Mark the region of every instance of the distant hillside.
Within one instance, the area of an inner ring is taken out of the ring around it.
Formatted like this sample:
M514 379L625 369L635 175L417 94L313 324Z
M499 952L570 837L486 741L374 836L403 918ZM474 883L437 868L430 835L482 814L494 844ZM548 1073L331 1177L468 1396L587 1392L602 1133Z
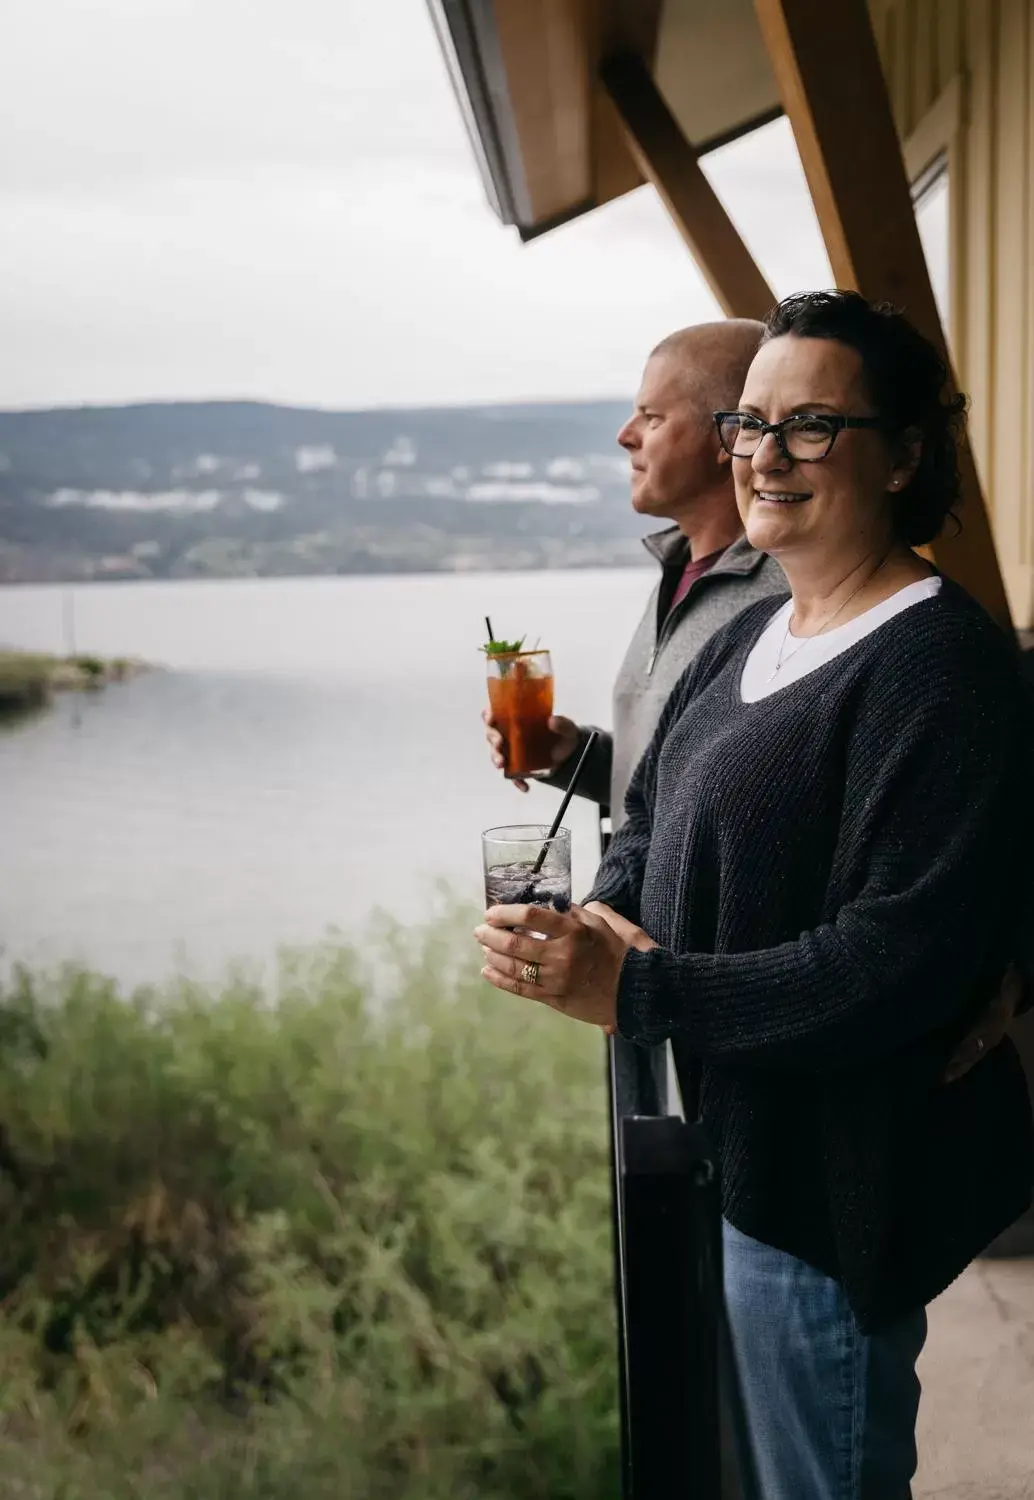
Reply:
M250 576L607 565L640 562L638 538L646 528L629 510L627 462L613 441L629 405L603 401L338 413L246 402L177 403L0 413L0 582L132 577Z

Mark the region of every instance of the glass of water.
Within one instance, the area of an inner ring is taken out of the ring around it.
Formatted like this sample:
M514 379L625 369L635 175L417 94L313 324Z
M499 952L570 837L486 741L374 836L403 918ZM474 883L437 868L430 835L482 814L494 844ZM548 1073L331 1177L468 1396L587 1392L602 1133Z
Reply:
M525 824L496 827L483 832L482 840L486 901L487 906L529 904L565 912L571 907L571 832L563 827L550 839L548 825Z

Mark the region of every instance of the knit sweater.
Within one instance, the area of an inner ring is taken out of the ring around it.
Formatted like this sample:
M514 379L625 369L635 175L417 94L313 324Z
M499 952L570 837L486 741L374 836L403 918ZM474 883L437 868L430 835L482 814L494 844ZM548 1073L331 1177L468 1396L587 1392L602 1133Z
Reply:
M619 982L618 1025L622 1036L651 1045L670 1037L684 1092L693 1064L700 1065L700 1110L722 1163L724 1213L739 1230L803 1260L842 1282L862 1327L869 1330L932 1299L1028 1204L1034 1172L1034 1139L1028 1095L1017 1054L1006 1041L955 1085L940 1082L947 1057L997 986L1015 942L1034 817L1022 760L1028 713L1013 649L980 608L947 580L939 595L899 615L814 672L756 703L743 703L738 687L746 656L782 600L762 600L720 631L677 685L628 791L625 823L613 839L591 895L641 925L659 947L626 955Z

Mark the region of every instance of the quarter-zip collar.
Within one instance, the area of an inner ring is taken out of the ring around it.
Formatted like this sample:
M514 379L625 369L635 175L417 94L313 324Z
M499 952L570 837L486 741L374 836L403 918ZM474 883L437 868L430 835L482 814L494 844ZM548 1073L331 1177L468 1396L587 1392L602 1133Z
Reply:
M683 601L667 613L665 619L655 624L655 640L646 665L647 677L652 675L657 656L665 644L695 591L705 584L706 580L722 576L750 576L762 565L765 555L752 547L745 537L740 537L726 549L720 558L692 588ZM690 542L676 525L642 539L644 548L660 563L666 574L671 570L681 570L690 561ZM661 595L659 591L657 599L659 609Z
M684 567L690 558L689 541L676 525L643 538L643 547L665 568L677 564ZM730 545L706 576L711 577L726 574L749 576L761 566L765 555L752 547L743 535Z

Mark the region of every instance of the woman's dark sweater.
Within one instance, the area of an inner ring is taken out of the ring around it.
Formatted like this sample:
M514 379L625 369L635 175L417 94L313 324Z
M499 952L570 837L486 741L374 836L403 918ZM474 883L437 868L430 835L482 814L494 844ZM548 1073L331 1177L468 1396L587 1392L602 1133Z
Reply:
M756 703L743 703L738 686L746 657L782 600L764 600L719 632L677 685L627 795L627 821L613 839L591 895L642 926L660 947L627 955L620 978L617 1022L624 1037L647 1044L671 1039L684 1094L694 1064L700 1069L700 1109L722 1161L724 1214L741 1231L798 1257L842 1281L863 1328L872 1328L932 1299L1028 1204L1034 1179L1034 1135L1023 1072L1011 1043L1003 1043L957 1084L940 1082L953 1046L997 987L1015 941L1034 823L1026 743L1030 723L1014 650L977 604L947 580L938 595L900 613L831 661Z

